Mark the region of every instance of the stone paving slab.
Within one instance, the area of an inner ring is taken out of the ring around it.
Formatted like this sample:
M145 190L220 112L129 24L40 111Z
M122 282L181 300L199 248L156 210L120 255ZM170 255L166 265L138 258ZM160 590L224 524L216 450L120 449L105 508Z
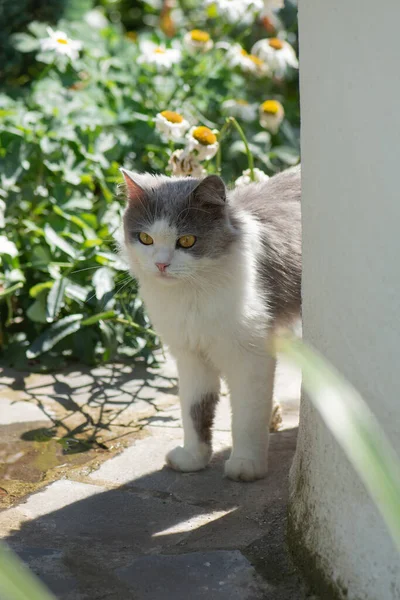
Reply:
M0 425L9 425L14 423L31 422L35 422L39 421L49 425L52 421L46 416L40 408L30 402L18 401L13 400L6 397L3 397L0 402Z
M131 585L138 597L142 600L194 600L261 600L266 598L265 593L267 586L259 577L247 559L238 551L221 551L191 553L173 556L149 556L138 558L129 566L117 571L120 578Z
M214 588L216 581L229 581L228 594L220 598L256 598L291 600L304 600L302 592L278 596L279 586L267 584L255 588L253 584L253 569L241 557L238 564L247 566L243 570L243 580L236 576L230 581L231 569L220 551L227 552L226 556L243 554L260 540L269 537L274 540L276 507L284 502L287 494L286 478L295 443L295 431L272 434L270 475L264 480L247 485L222 479L222 465L226 455L218 452L210 468L195 474L181 475L164 467L133 479L121 486L108 488L98 485L65 480L54 483L15 507L0 514L0 528L9 544L22 555L61 600L85 600L131 598L137 600L147 600L146 585L153 594L153 584L170 568L178 573L182 565L178 557L183 556L195 567L200 560L214 565L215 571L209 582L199 588L195 574L187 578L187 589L177 580L166 578L165 586L171 585L165 598L178 598L193 585L189 598L218 598ZM150 568L152 558L154 567L163 564L160 573ZM164 445L164 438L154 438Z
M66 509L70 506L82 500L106 490L102 487L68 480L60 480L51 484L42 491L32 495L18 505L0 513L0 537L4 537L13 531L38 518L49 515L60 509ZM55 527L50 518L40 523L47 523L50 534Z
M18 552L18 556L26 563L27 563L32 571L41 578L42 582L58 597L62 597L66 600L76 600L80 597L78 581L68 568L64 565L64 554L62 550L51 548L25 547Z
M168 451L181 444L183 439L183 430L178 427L150 426L145 429L151 435L136 442L117 456L105 462L98 470L93 472L89 477L93 482L105 482L113 484L126 484L130 482L147 481L147 485L151 485L151 474L155 473L159 474L165 466L165 455ZM231 446L231 434L223 431L215 431L213 441L214 452L218 453ZM169 469L164 471L170 475L176 473ZM176 474L181 480L182 474ZM190 474L185 477L192 476L194 474Z
M223 478L224 461L228 458L231 444L229 399L224 385L215 423L213 460L207 469L197 473L179 474L164 465L166 451L182 443L183 434L177 392L175 363L168 361L161 369L145 369L143 365L111 365L90 369L75 365L61 373L42 375L7 373L0 380L0 413L7 422L1 429L0 455L12 461L0 473L5 477L0 485L9 486L10 477L19 476L43 486L49 472L55 481L0 514L0 534L20 555L61 600L178 600L182 599L306 600L307 596L284 546L285 505L287 497L287 477L295 447L300 385L299 373L283 363L278 366L275 394L283 409L282 431L271 434L269 473L265 479L251 484L241 484ZM56 440L65 431L65 437L95 440L90 450L83 446L72 456ZM37 466L50 458L51 471L41 473ZM276 569L266 568L277 556ZM43 439L42 430L56 437ZM29 447L29 463L24 454L24 447Z

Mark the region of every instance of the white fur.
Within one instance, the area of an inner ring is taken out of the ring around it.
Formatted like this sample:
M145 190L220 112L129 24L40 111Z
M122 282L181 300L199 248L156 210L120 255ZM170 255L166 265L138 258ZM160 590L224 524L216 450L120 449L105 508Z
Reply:
M128 245L126 249L132 273L139 281L141 292L154 326L177 359L180 381L180 393L184 430L184 445L168 453L167 462L176 469L184 471L197 470L206 466L211 456L210 448L199 441L190 416L190 408L204 392L219 392L219 376L226 378L231 393L233 449L225 470L227 476L239 480L251 480L265 476L267 469L268 430L272 407L272 393L275 362L267 354L267 338L271 322L265 302L256 286L256 253L260 245L258 223L247 214L243 214L244 233L227 255L219 259L193 258L189 252L175 249L176 231L165 221L158 221L146 232L154 238L154 245L146 246L135 242ZM173 277L167 278L158 272L155 262L171 263L167 270Z

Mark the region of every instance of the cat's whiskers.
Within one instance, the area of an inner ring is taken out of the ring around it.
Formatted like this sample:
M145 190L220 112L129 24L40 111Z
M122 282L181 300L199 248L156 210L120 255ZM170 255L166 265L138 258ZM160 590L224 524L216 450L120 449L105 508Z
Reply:
M74 274L89 270L92 270L101 268L102 265L96 265L98 266L84 268L82 269L76 270L71 272L71 275Z

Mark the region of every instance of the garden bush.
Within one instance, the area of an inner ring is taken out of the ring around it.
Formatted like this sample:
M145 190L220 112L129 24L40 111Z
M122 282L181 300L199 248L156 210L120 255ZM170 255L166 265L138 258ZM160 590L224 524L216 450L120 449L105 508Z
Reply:
M18 367L57 367L71 358L89 363L139 356L151 361L158 342L124 262L117 252L123 202L116 191L121 179L119 167L142 171L196 174L220 172L228 185L244 185L253 178L263 178L299 161L299 108L295 49L297 45L295 6L289 2L279 12L279 0L266 0L266 13L260 0L220 0L206 3L191 2L142 4L142 27L137 31L125 31L123 14L117 19L105 1L106 13L93 9L78 21L60 20L51 31L46 23L34 21L10 39L17 52L35 57L28 71L15 72L0 95L0 262L0 342L3 360Z

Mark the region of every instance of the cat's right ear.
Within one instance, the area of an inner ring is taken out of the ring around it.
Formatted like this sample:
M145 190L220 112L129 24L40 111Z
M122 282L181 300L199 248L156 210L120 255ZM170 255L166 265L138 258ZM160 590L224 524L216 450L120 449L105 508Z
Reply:
M128 202L132 203L141 202L144 198L146 194L144 188L139 184L140 175L128 170L121 167L119 170L122 174L124 178L126 189L126 197Z
M226 188L222 179L216 175L208 175L199 182L193 193L195 198L204 203L219 206L224 206L226 201Z

